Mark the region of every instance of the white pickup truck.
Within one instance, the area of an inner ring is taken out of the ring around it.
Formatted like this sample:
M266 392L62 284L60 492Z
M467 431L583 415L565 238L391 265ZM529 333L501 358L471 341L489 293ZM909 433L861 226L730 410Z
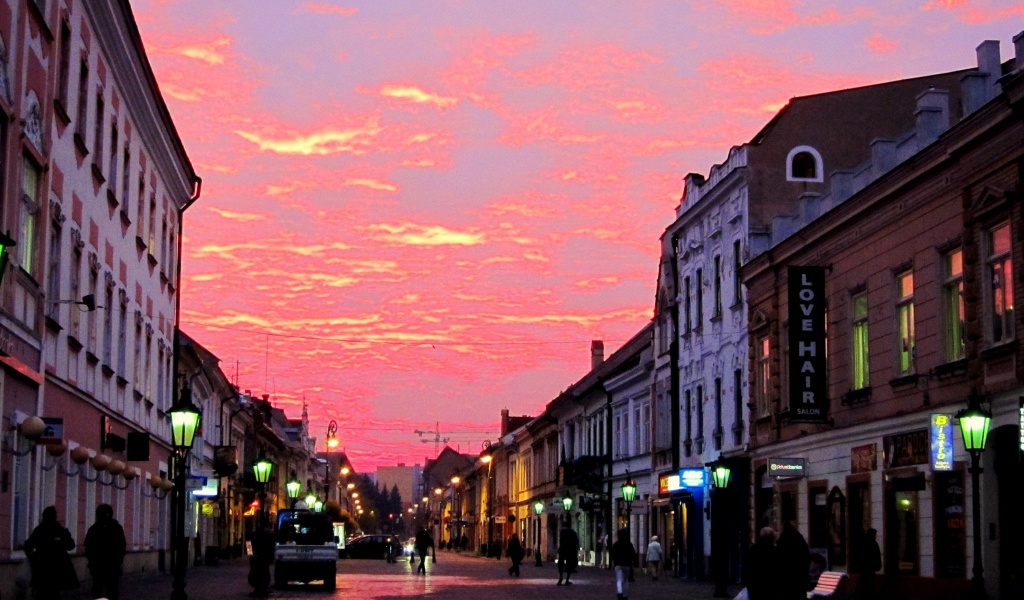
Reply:
M325 589L334 590L336 585L338 550L337 541L332 524L326 515L303 509L280 510L278 516L274 579L276 588L284 588L291 582L309 583L315 581L322 581Z

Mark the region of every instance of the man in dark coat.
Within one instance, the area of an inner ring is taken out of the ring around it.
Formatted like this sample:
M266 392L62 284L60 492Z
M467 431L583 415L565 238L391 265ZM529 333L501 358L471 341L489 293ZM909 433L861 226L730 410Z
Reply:
M507 544L506 554L510 558L512 565L508 570L510 576L520 576L520 564L525 556L525 551L520 541L518 534L513 533Z
M808 544L791 522L786 521L776 544L778 554L779 566L778 579L779 583L777 597L781 600L805 600L809 578L810 554Z
M558 569L559 577L557 585L563 585L563 574L564 576L564 585L571 585L570 576L576 570L578 563L579 539L575 531L566 524L561 530L559 536L559 543L557 552L558 558Z
M775 584L778 573L778 564L777 551L775 545L775 531L770 527L765 527L760 530L758 540L749 548L745 562L743 583L746 587L750 600L769 600L775 597L775 592L777 588Z
M436 564L436 552L434 549L434 541L432 537L426 529L421 527L416 533L414 545L416 552L420 558L420 564L417 570L417 574L422 572L425 576L426 572L425 564L427 559L428 552L434 552L434 559Z
M113 508L108 504L101 504L96 509L96 521L88 530L85 540L85 552L88 562L88 567L92 576L92 597L97 598L105 597L111 600L119 600L119 580L124 557L126 552L126 541L123 528L114 517Z
M41 522L24 543L24 551L30 562L32 574L32 582L36 600L59 600L61 591L79 588L79 582L68 552L74 549L76 545L69 532L57 519L57 512L55 506L49 506L44 509Z

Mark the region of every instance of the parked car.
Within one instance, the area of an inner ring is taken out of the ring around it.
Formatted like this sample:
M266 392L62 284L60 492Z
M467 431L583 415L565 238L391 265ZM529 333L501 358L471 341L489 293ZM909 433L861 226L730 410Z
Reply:
M389 556L397 556L401 553L400 544L396 536L379 534L372 534L354 538L348 541L345 550L346 557L353 558L388 559Z

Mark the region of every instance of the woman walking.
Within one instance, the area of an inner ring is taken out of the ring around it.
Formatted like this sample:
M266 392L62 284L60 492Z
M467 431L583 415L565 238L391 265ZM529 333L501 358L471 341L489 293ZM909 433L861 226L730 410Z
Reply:
M637 562L637 554L635 548L629 539L628 530L624 528L618 530L616 542L611 547L610 556L611 562L615 570L617 596L618 600L627 600L629 595L629 585L630 577L633 567Z

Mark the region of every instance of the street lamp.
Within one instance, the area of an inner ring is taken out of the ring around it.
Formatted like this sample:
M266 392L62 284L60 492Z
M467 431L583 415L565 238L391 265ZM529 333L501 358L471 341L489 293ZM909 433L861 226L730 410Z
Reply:
M728 558L727 537L723 529L728 512L723 506L731 475L731 469L721 457L707 466L711 469L712 481L712 507L711 520L712 564L715 587L713 597L720 598L730 597L727 590L728 580Z
M312 494L313 493L308 493L304 500L307 508L312 509L317 499L316 495Z
M535 513L538 517L537 536L537 545L535 565L537 567L543 566L541 548L541 536L543 525L541 516L544 512L544 504L541 500L537 500L533 506Z
M564 510L567 514L572 509L573 503L573 498L566 492L561 501Z
M290 499L292 508L294 508L301 490L301 483L297 480L297 476L294 471L290 480L285 485L288 498Z
M627 478L627 480L622 484L621 489L622 496L625 504L626 518L626 524L628 528L630 525L632 505L635 498L637 490L637 486L634 480Z
M982 469L980 465L981 455L984 451L991 422L992 415L981 407L981 397L973 390L968 399L968 407L956 414L961 431L965 448L971 457L971 466L969 470L972 476L973 559L973 575L968 596L970 600L982 600L987 598L983 575L981 528L980 484Z
M487 551L492 554L497 558L501 558L499 554L493 551L494 539L493 515L491 513L492 504L491 493L491 471L493 456L490 454L483 454L479 460L488 466L486 491L487 493L486 498L485 515L487 519L488 527L488 534Z
M187 544L185 540L185 518L187 463L187 458L194 442L195 434L201 421L201 412L192 402L190 387L186 384L181 390L178 400L168 413L170 419L172 444L174 453L174 483L172 503L175 512L174 525L174 573L171 600L187 600L185 589L185 567L187 560Z
M458 507L457 502L457 489L461 479L459 475L453 475L450 480L452 487L452 507L450 513L450 521L452 528L452 540L457 548L458 542L461 538L458 527L459 527L458 522L460 519L460 512L457 512Z
M266 522L266 486L269 481L273 467L273 463L268 460L262 452L253 466L254 475L257 483L259 484L260 508L260 524L261 528L265 526Z

